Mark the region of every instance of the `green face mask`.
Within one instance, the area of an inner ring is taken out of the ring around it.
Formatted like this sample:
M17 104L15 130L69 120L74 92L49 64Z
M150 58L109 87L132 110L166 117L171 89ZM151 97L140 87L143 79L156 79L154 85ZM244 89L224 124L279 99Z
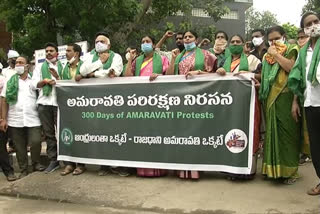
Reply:
M238 55L242 53L243 51L243 46L241 45L231 45L230 44L229 49L231 53L231 54L236 55Z

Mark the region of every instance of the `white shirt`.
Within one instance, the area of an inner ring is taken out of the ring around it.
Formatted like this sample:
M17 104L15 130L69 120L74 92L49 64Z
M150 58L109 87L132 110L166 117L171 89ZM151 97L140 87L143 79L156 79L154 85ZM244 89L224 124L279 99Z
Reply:
M92 63L93 57L95 55L88 53L87 57L86 55L85 58L84 62L81 66L80 69L80 73L82 76L86 76L91 73L95 71L95 77L101 78L106 77L108 77L108 75L111 69L113 69L115 73L116 76L120 76L122 72L123 68L123 63L122 58L119 54L115 53L110 68L106 70L103 69L103 65L100 59Z
M15 73L16 75L16 72L14 68L11 68L10 66L2 70L2 74L8 81Z
M309 106L316 107L320 107L320 85L312 86L311 82L307 80L310 66L311 64L312 59L313 51L311 47L310 46L307 50L306 63L306 76L305 74L306 82L306 88L304 94L305 99L304 103L304 107L311 107ZM317 75L320 71L320 62L317 68Z
M37 87L38 82L43 81L41 69L42 65L43 64L38 64L40 65L37 65L33 72L32 81L32 82L31 86L33 90L39 90L39 96L37 102L37 104L43 105L54 106L58 106L57 101L56 94L56 90L55 86L52 86L52 91L49 96L44 96L43 93L43 89ZM57 62L55 66L51 63L49 63L51 67L57 71L58 74L58 71ZM56 78L52 75L51 79L56 80Z
M19 79L18 95L17 102L13 105L9 105L8 114L7 116L8 126L15 127L34 127L41 126L41 124L38 113L37 108L36 102L37 98L36 91L31 89L30 84L31 86L31 80L28 76L26 80ZM7 82L5 82L1 95L2 97L6 97L6 94Z

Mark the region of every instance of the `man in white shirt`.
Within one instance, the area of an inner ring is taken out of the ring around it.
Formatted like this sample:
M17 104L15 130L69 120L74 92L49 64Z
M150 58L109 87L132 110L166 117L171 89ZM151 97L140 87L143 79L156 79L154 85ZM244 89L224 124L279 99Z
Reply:
M40 163L41 141L41 125L36 105L36 100L37 98L36 91L31 89L31 80L28 74L28 69L27 58L21 56L17 58L15 68L16 72L4 85L1 95L2 99L1 104L2 108L1 129L6 132L8 127L9 134L12 139L16 149L17 158L21 173L19 177L20 178L28 175L28 163L27 146L30 145L31 156L33 168L34 171L43 171L44 167Z
M81 76L75 79L79 80L84 77L91 78L95 77L100 78L120 76L123 69L123 65L122 58L119 54L115 53L110 49L111 45L108 36L105 32L100 32L96 34L95 45L95 49L90 52L86 57L83 64L80 69Z
M7 134L1 130L0 133L0 166L8 181L14 181L18 178L14 175L14 170L9 161L9 158L7 150L7 146L6 146L8 138L7 139ZM0 95L1 93L1 92L5 82L5 77L2 75L0 75ZM0 74L2 71L3 67L1 63L0 64ZM0 103L0 113L1 111L1 101ZM0 116L1 118L1 113Z
M32 85L33 89L39 90L39 96L37 101L38 107L39 116L43 127L44 134L46 138L47 148L47 154L50 161L49 166L45 169L45 173L49 173L54 171L59 167L59 163L57 160L57 147L56 130L55 128L57 124L57 108L56 87L55 89L56 80L59 80L60 78L59 74L61 74L63 68L61 63L58 59L58 48L55 44L51 43L47 43L45 46L46 60L41 64L37 66L33 72L32 81Z
M83 78L112 78L121 75L123 68L123 63L122 58L119 54L115 53L111 50L110 51L111 45L110 40L108 35L104 32L98 32L95 37L95 49L90 52L85 58L84 62L80 69L80 75L77 75L76 80L77 82ZM110 172L110 168L107 166L101 166L98 174L101 176L108 174Z
M7 79L8 79L13 75L16 73L14 67L15 69L15 64L17 57L19 57L20 56L18 52L14 50L9 50L8 55L7 53L8 61L9 66L6 68L2 70L2 75Z

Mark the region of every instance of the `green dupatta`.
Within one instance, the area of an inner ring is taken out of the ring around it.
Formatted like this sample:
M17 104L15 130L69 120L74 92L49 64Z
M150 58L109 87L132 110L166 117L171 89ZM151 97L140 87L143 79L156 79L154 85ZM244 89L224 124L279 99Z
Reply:
M242 52L241 54L240 61L239 71L249 71L249 68L247 56ZM227 56L226 60L223 66L223 67L226 71L227 72L231 72L232 55L230 54L231 55Z
M300 103L303 104L304 102L304 93L306 86L306 66L307 68L306 61L307 51L310 46L311 42L312 41L308 41L308 43L300 50L298 58L295 64L290 73L288 82L288 86L291 91L295 94L299 96L300 100ZM308 74L307 79L309 81L314 85L320 84L319 83L316 77L317 69L319 64L320 58L320 39L319 37L315 45L311 63Z
M259 99L262 100L266 100L269 94L269 92L277 76L280 67L279 63L276 62L276 63L272 65L270 64L264 59L262 63L262 70L261 85L259 91ZM288 57L292 51L296 50L299 51L299 49L297 45L293 44L286 44L287 46L287 50L284 55L284 57Z
M41 68L42 76L43 81L45 79L52 79L52 76L49 70L49 65L47 61L46 61L42 64ZM43 92L44 97L45 96L49 96L51 94L52 90L52 86L48 84L47 84L42 87ZM60 61L57 62L58 70L58 74L61 78L63 67Z
M194 69L197 70L204 70L204 64L205 58L203 53L201 49L200 48L196 48L195 51L195 64ZM174 73L176 75L180 74L179 73L179 64L182 58L186 51L185 49L183 52L178 55L175 61L174 68L175 68Z
M158 74L162 74L163 68L162 59L160 55L154 52L152 61L153 65L153 73ZM135 76L140 76L141 68L142 65L144 61L145 56L144 54L140 56L136 59L135 74Z
M68 80L72 79L69 71L70 67L69 61L65 66L62 73L61 79L64 80ZM80 60L78 63L76 73L76 75L80 74L80 68L83 63L84 62Z
M14 74L7 82L6 95L6 100L9 105L14 105L17 101L19 85L19 80L20 76L18 74Z
M106 61L103 65L103 69L106 70L110 68L114 57L115 55L115 53L113 51L109 50L108 51L108 52L110 55L107 61L107 63ZM93 57L92 62L97 62L95 61L99 60L99 55L95 50L95 49L91 51L91 54L93 54Z

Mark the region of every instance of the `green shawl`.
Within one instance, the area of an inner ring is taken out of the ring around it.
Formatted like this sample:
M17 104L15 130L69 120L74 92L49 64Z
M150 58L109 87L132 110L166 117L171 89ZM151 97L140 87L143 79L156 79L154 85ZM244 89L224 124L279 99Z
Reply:
M71 78L70 71L69 73L70 66L69 61L65 66L62 73L61 79L64 80L70 80ZM76 75L80 74L80 68L83 63L84 62L80 60L78 63L76 73Z
M203 53L201 49L200 48L196 48L195 51L195 63L194 70L204 70L204 64L205 58ZM185 54L186 50L183 51L183 52L178 55L175 61L175 68L174 72L176 76L177 75L179 74L179 65L180 61L184 54Z
M266 100L269 94L270 89L274 83L275 80L280 69L280 67L279 63L276 62L276 63L272 65L268 63L265 59L263 59L262 66L262 70L261 85L259 91L259 99L262 100ZM297 51L299 51L299 49L297 45L293 44L286 44L287 46L287 50L283 56L287 58L290 57L291 53L296 50Z
M227 57L231 55L229 48L227 48L224 50L225 51L219 54L216 54L213 49L214 48L210 48L208 51L215 55L217 58L217 66L218 68L223 67L225 61Z
M115 55L115 53L113 51L109 50L108 51L108 52L110 55L107 61L107 63L106 61L103 65L103 69L106 70L110 68L114 57ZM91 51L91 54L93 54L93 57L92 62L96 62L99 58L99 54L95 51L95 49Z
M300 103L303 104L304 102L304 93L306 86L306 74L307 76L306 69L307 65L306 64L307 49L310 47L311 41L310 41L300 50L298 59L297 59L295 64L290 73L288 82L288 86L291 91L295 94L299 96L300 100ZM320 58L320 39L319 37L315 45L311 63L308 74L307 79L309 81L314 85L320 84L316 78L317 68L319 64Z
M6 95L6 100L9 105L13 105L17 102L18 94L19 84L19 80L20 76L18 74L14 74L7 82Z
M163 69L162 60L161 56L155 52L154 52L152 61L153 63L153 73L158 74L162 74ZM135 74L135 76L140 76L141 67L143 63L145 55L144 54L140 56L136 59Z
M240 62L239 71L249 71L249 68L247 56L243 53L242 53L240 58ZM223 67L226 71L227 72L231 72L232 55L230 54L231 55L227 56L226 60L223 66Z
M42 79L52 79L51 73L50 73L49 69L49 65L47 61L45 61L42 65L41 69L42 75ZM49 96L51 94L52 90L52 86L48 84L46 84L43 88L43 95L45 96ZM61 78L63 67L60 61L57 62L58 70L58 74Z

